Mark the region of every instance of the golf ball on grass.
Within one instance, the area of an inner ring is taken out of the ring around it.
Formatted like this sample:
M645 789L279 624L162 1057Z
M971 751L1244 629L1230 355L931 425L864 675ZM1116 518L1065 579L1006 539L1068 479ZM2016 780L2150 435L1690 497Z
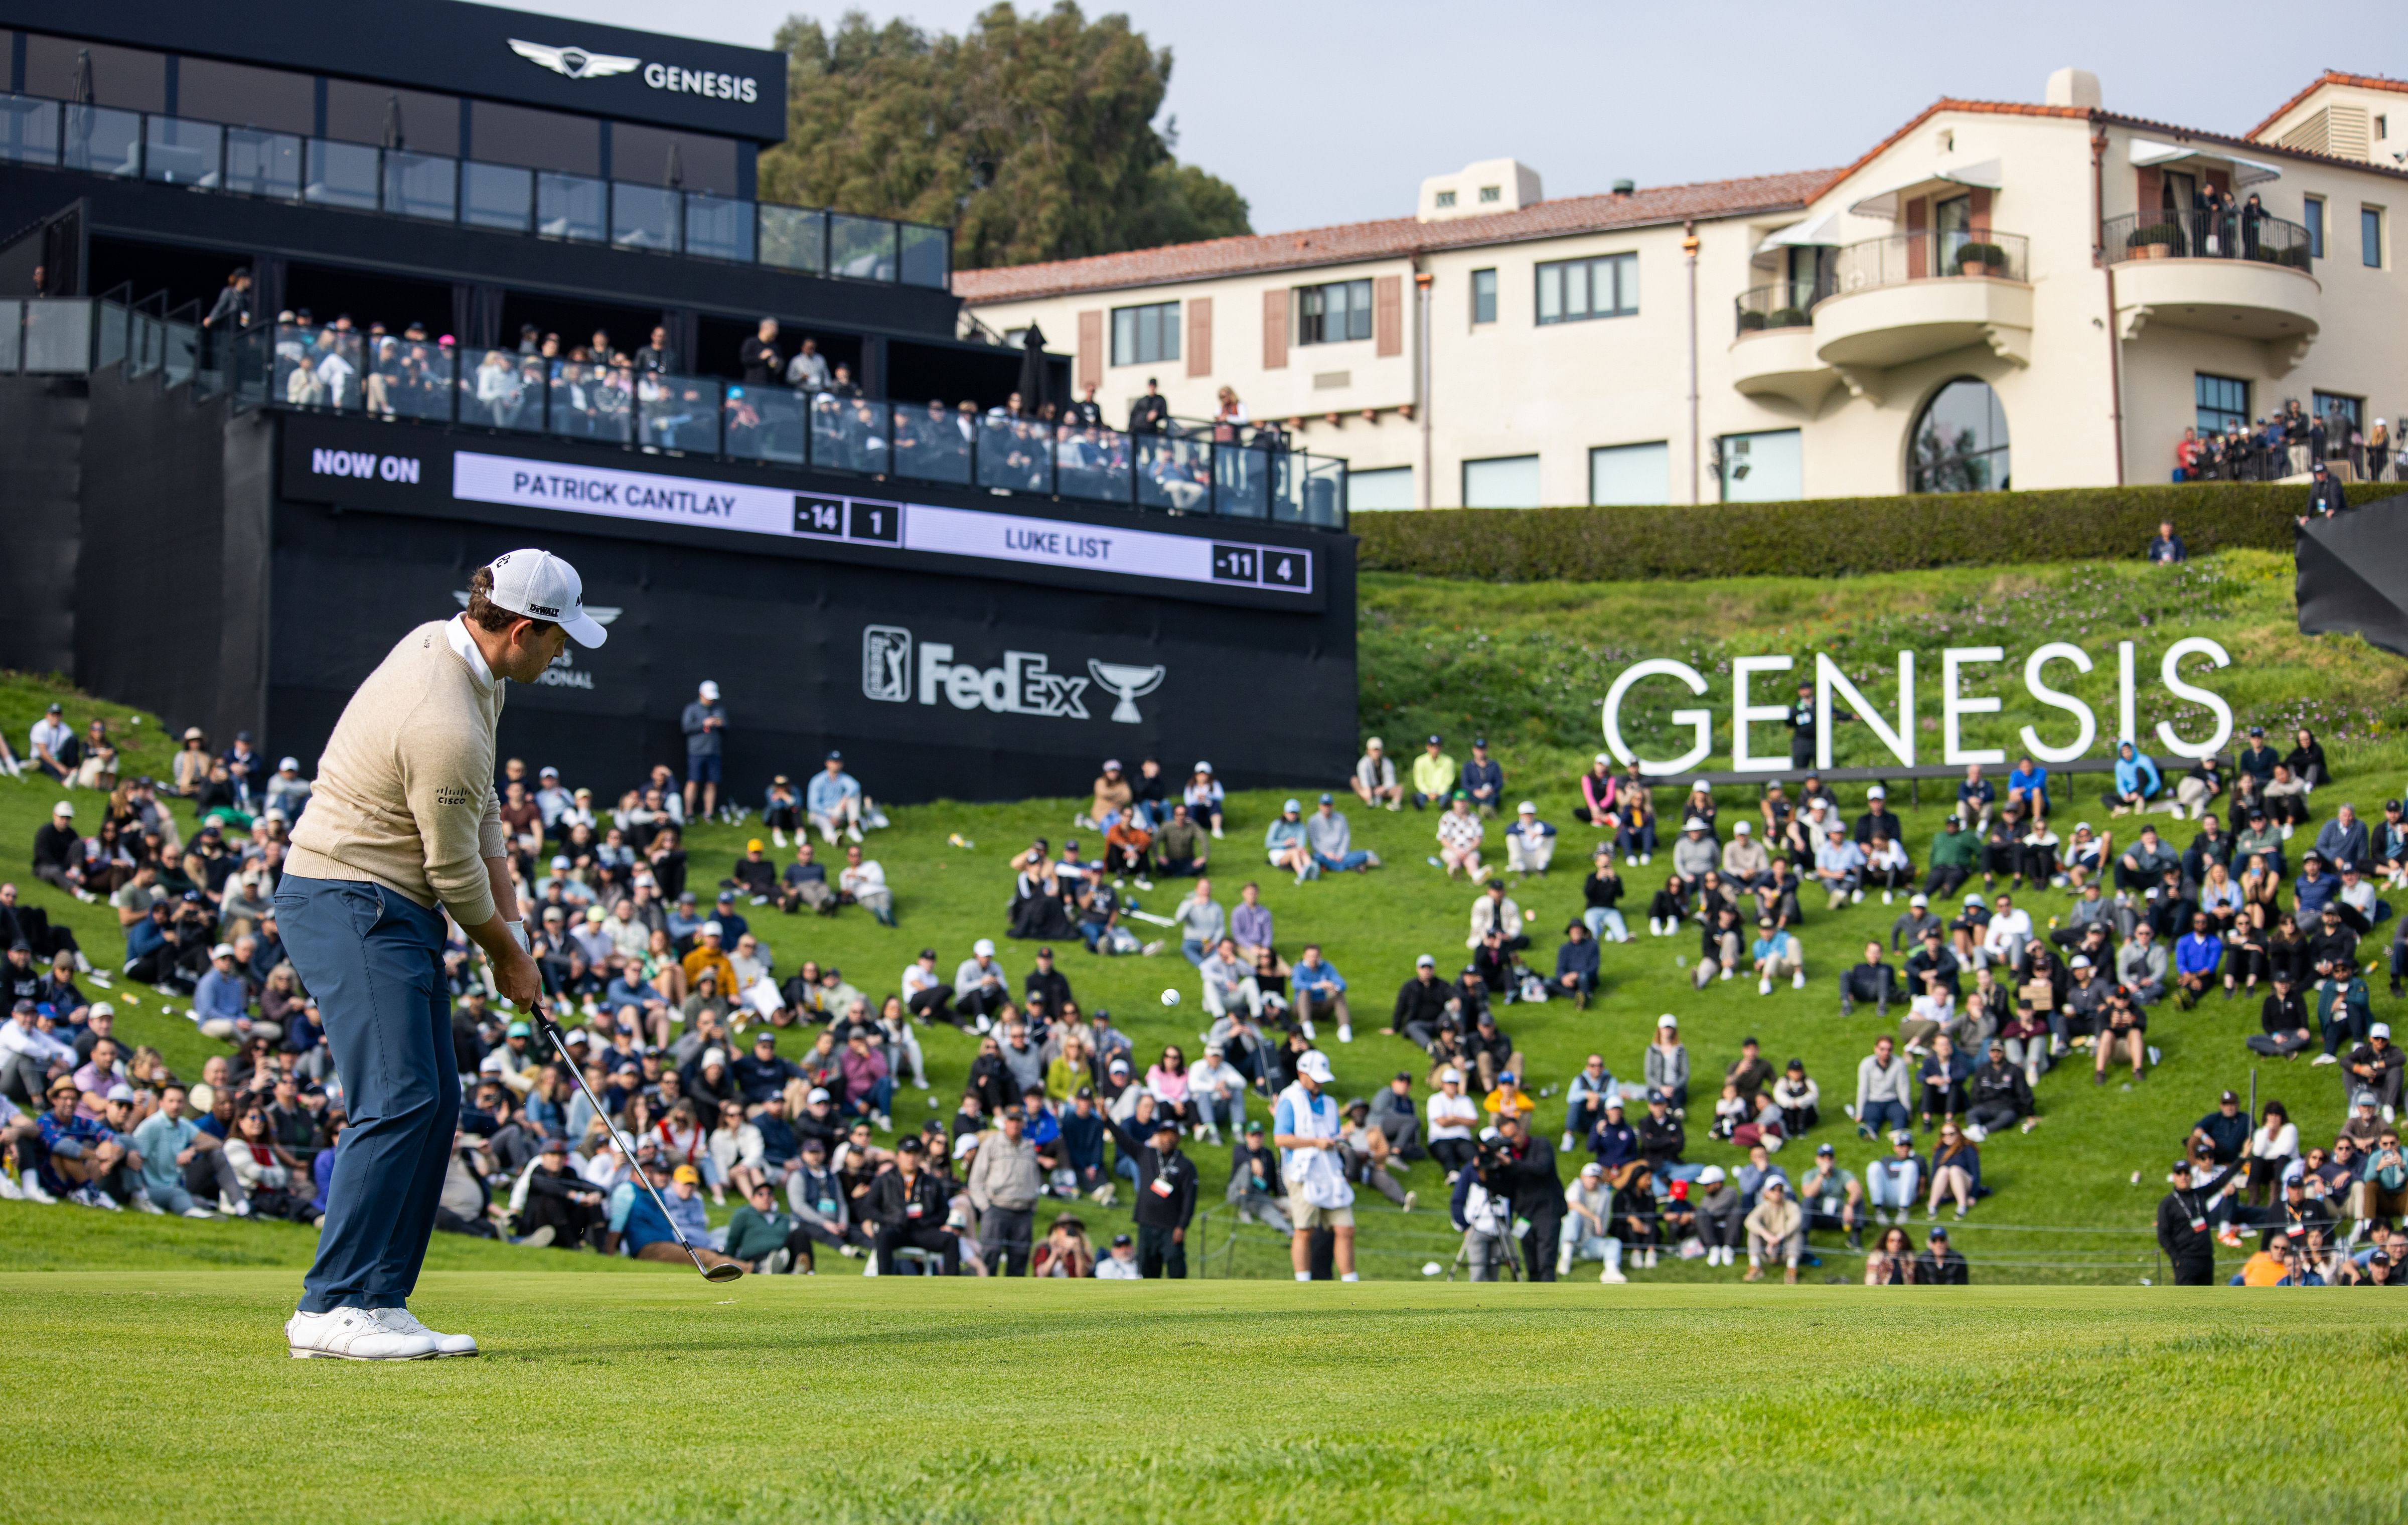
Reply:
M1176 988L1166 988L1161 995L1161 1003L1166 1007L1175 1007L1180 1004L1182 999L1181 994Z

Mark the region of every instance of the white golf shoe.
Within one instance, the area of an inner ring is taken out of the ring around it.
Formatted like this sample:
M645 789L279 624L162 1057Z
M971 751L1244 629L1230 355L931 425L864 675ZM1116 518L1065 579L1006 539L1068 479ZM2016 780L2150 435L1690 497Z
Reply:
M323 1314L296 1313L285 1325L291 1355L295 1359L336 1359L364 1360L409 1360L430 1359L438 1354L434 1336L392 1323L386 1316L400 1311L339 1308Z
M472 1357L479 1354L479 1348L474 1337L464 1334L445 1334L427 1328L405 1308L379 1310L380 1315L390 1326L426 1337L435 1343L437 1355L444 1357Z

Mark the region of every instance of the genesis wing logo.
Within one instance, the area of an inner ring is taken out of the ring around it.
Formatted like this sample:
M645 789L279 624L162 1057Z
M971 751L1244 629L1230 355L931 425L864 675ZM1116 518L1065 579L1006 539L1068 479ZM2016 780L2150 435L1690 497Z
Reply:
M576 47L555 47L512 38L508 43L515 54L530 62L568 78L578 79L605 78L627 73L639 67L642 61L637 57L619 55L596 54Z

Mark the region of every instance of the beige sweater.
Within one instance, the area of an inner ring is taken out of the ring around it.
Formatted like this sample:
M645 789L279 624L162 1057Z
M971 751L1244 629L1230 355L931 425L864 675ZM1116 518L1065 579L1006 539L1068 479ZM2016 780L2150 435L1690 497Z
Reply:
M444 621L412 629L365 681L346 707L321 758L309 808L294 832L286 870L303 877L378 883L427 907L441 902L464 927L482 924L496 914L484 858L504 856L507 841L495 793L495 727L503 702L502 683L481 677L453 648Z

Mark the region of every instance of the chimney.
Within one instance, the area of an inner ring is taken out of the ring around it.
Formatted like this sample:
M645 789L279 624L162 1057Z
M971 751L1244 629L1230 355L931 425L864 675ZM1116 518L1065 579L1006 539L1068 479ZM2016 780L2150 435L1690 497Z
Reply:
M2043 99L2048 106L2097 109L2101 107L2101 93L2098 77L2090 71L2071 67L2057 69L2048 78Z

